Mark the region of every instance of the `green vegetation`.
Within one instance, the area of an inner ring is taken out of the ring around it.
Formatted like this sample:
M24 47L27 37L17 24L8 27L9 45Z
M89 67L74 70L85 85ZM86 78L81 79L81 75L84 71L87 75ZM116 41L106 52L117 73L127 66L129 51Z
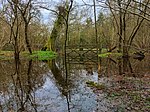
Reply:
M20 57L25 58L35 59L42 60L47 60L55 58L57 55L55 52L51 51L34 51L32 52L34 53L30 54L27 52L22 52L20 55ZM14 51L0 51L0 60L7 60L14 59Z
M106 52L108 53L104 53L97 55L102 58L113 57L121 57L122 55L122 53L118 53Z
M29 58L35 59L36 58L39 60L47 60L55 58L57 55L55 52L51 51L34 51L33 54L29 55Z
M105 85L96 83L92 81L87 81L86 84L90 87L97 88L95 89L101 90L106 88Z
M78 76L81 75L85 75L84 69L87 73L87 78L91 79L90 75L96 75L98 82L87 81L85 85L94 90L93 93L104 94L106 100L109 100L112 111L127 112L125 111L138 112L136 111L150 112L150 69L149 65L150 49L150 32L149 28L150 24L150 0L96 0L90 1L86 0L82 3L77 0L59 0L53 2L40 0L1 0L0 3L0 64L0 75L2 76L0 81L8 81L7 76L11 76L11 81L7 83L9 87L0 87L0 91L3 95L1 101L5 100L8 108L4 107L5 103L0 104L0 111L28 111L28 106L30 111L37 111L36 108L38 108L42 111L46 111L37 106L38 102L33 99L41 99L31 96L38 89L45 84L45 76L50 70L53 76L47 77L52 79L52 84L54 81L61 96L61 93L68 99L69 92L75 88L78 89L75 82L70 81L79 81L73 79L76 77L80 80ZM56 66L55 60L51 60L57 56L56 51L60 56L63 56L63 63L61 58ZM40 66L42 61L38 64L31 61L34 60L46 60L44 68ZM42 105L49 110L52 105ZM104 100L100 97L97 97L97 102ZM18 61L30 61L22 64ZM25 75L25 80L21 77ZM38 78L38 82L33 78ZM12 95L15 97L7 98ZM88 108L82 111L86 112ZM49 101L46 103L54 103ZM110 109L106 104L106 108ZM49 87L54 85L49 84ZM49 98L52 96L49 93ZM77 111L80 111L79 106ZM34 107L34 110L29 108ZM26 68L25 72L22 70ZM102 106L96 107L97 109ZM47 13L44 11L50 11ZM71 102L74 104L77 102ZM115 102L114 104L110 102Z

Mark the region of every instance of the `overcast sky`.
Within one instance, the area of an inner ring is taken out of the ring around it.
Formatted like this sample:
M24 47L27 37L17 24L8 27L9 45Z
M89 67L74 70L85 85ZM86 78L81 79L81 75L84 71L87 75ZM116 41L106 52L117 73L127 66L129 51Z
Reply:
M42 21L45 23L49 23L47 22L51 23L53 21L52 17L52 15L53 17L52 12L49 11L44 9L41 9L42 17L43 15ZM54 8L59 4L64 3L62 2L66 0L42 0L48 2L50 2L48 3L53 5L48 6L52 9L56 9ZM90 4L94 1L92 0L75 0L73 1L80 5L84 5L84 2L88 3L86 4Z

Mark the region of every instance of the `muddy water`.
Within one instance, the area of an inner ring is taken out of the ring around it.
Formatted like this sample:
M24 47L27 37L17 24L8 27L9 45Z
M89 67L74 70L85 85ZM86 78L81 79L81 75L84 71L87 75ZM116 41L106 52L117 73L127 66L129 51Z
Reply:
M129 74L138 76L141 75L149 74L150 72L149 58L148 58L141 61L133 60L125 65L123 61L121 61L121 69L117 59L112 60L108 59L103 59L100 65L97 63L91 61L79 63L75 63L72 61L67 63L67 75L64 66L64 59L59 59L46 61L26 60L20 60L16 67L15 61L13 60L4 61L0 61L0 111L7 112L17 112L15 111L22 112L103 112L108 111L113 112L115 111L111 106L103 93L98 96L95 94L91 88L87 86L86 82L90 80L96 82L100 81L104 77L119 74L120 70L124 74ZM98 73L99 71L99 76L102 78L98 78Z

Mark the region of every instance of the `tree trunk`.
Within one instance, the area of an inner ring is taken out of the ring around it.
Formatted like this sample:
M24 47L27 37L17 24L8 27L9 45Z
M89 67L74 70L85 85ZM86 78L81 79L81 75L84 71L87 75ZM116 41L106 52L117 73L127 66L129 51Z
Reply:
M30 53L31 54L32 54L32 50L28 39L28 23L25 23L25 39L27 48Z
M123 57L126 57L127 59L128 55L128 49L126 35L126 12L124 12L123 17Z
M56 51L56 47L55 42L58 35L58 30L60 30L56 28L59 26L54 26L54 27L51 34L50 40L51 44L50 42L51 46L46 47L48 48L48 50ZM50 47L52 48L49 48Z
M18 44L18 40L15 36L15 40L14 38L15 42L14 47L15 51L14 56L15 54L15 59L18 60L19 60L19 48Z
M119 30L119 53L121 52L121 48L122 44L121 46L122 42L122 22L123 24L122 19L122 13L121 4L121 0L118 0L118 4L120 8L119 11L119 27L120 25Z
M49 39L48 40L45 46L43 47L47 48L44 50L49 50L56 51L56 44L55 43L58 36L58 34L60 31L64 22L64 15L60 14L59 14L56 21L55 22L54 26Z

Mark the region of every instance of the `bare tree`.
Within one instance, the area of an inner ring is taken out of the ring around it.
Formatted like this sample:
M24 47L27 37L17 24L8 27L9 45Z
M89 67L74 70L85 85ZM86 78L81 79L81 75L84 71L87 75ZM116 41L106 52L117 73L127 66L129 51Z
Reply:
M32 10L33 12L33 7L32 0L27 0L26 2L22 1L23 2L19 1L19 3L17 0L17 7L19 10L23 19L24 25L24 32L26 44L27 47L29 52L30 52L31 55L32 53L32 51L31 46L29 42L28 34L29 24L31 20L33 18L33 14Z
M15 57L15 59L19 59L19 52L20 54L18 41L19 35L19 29L21 25L21 20L20 22L19 15L17 5L15 1L14 1L6 0L8 1L3 1L3 10L2 14L4 18L1 17L1 21L2 20L6 23L7 23L10 28L10 40L11 42L13 36L14 41Z
M96 5L95 0L93 0L94 8L94 15L95 27L95 33L96 43L97 47L98 48L98 32L97 29L98 29L97 26L97 21L96 14L97 16L96 11ZM97 54L98 52L98 51L99 50L97 48ZM100 47L100 51L101 53L101 49Z
M119 41L119 51L120 53L122 48L123 50L123 56L128 56L128 52L130 48L134 38L135 38L137 33L141 26L144 20L148 20L149 16L148 9L149 9L149 5L150 1L148 0L144 1L140 0L141 1L131 0L122 0L112 1L108 0L106 4L108 5L114 17L118 31ZM136 20L136 25L135 23L134 27L130 26L130 31L126 28L128 24L129 27L129 23L127 21L131 18L137 19ZM118 21L117 17L118 18L119 16L119 21ZM137 16L132 16L132 15L136 15Z

